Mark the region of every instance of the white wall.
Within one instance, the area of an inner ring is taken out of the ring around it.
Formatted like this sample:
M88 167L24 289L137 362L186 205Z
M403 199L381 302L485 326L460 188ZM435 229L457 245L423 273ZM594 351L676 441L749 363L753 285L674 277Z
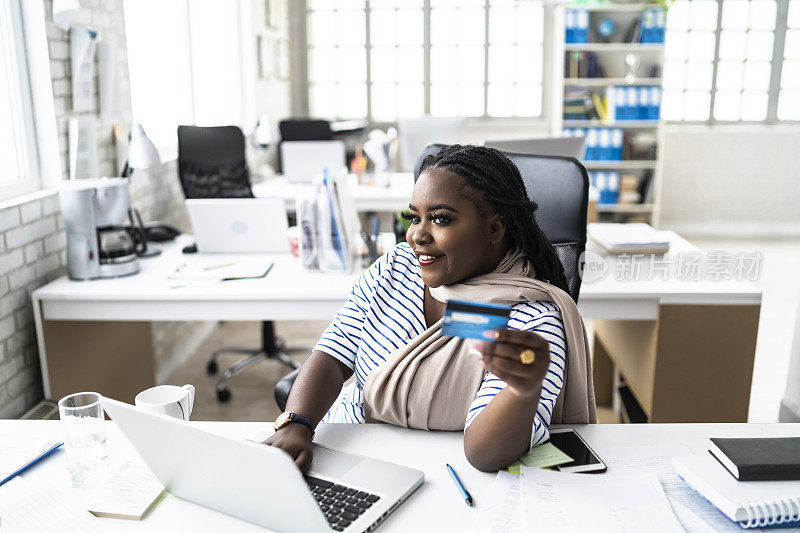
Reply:
M259 71L258 63L261 51L258 50L259 38L267 40L276 48L280 42L288 52L289 37L290 7L288 0L273 0L269 3L272 10L272 17L277 18L277 22L273 20L271 28L267 26L266 2L259 0L249 0L250 31L252 36L251 51L251 63L248 68L252 70L251 78L253 82L252 93L253 123L257 117L266 115L270 118L277 132L278 125L281 120L290 117L292 101L289 77L282 78L277 71L264 77ZM265 151L254 152L251 148L248 155L251 171L258 171L261 163L271 164L274 169L277 162L277 146L273 145ZM249 56L245 52L245 60Z
M663 186L661 198L661 227L693 235L744 235L757 236L780 235L800 235L800 126L671 126L665 126L662 155L664 161Z

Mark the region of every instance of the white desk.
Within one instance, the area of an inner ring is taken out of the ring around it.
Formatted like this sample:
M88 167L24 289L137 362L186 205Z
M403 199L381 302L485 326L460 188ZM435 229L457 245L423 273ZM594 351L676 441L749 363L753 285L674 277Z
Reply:
M76 282L62 276L32 293L35 322L46 397L58 398L76 390L93 390L128 401L135 393L154 384L150 330L150 321L233 320L329 320L341 306L357 276L353 275L326 275L304 271L299 260L287 256L263 256L276 264L266 278L199 285L168 280L166 276L181 264L208 260L216 264L237 261L236 255L183 255L180 249L189 239L184 237L166 246L159 257L141 260L141 273L125 278ZM609 258L608 277L582 285L579 308L584 318L608 321L621 336L633 327L633 338L645 345L627 343L630 361L613 357L616 341L608 343L597 365L599 403L610 402L610 357L618 365L656 421L746 421L751 375L740 368L752 367L761 294L757 287L745 282L689 282L670 280L621 281L615 278L615 259ZM686 367L675 354L708 362L704 365L693 364L695 370L689 388L679 389L686 402L671 400L672 409L659 415L659 405L675 392L672 384ZM672 252L697 250L690 244L675 234L672 245ZM696 392L706 399L709 412L696 419ZM696 344L696 335L680 336L681 328L701 329L704 343ZM682 318L689 310L701 313L688 324ZM654 386L665 376L671 378L666 389ZM714 392L713 377L728 385ZM674 340L671 346L655 346L656 341ZM731 389L741 396L740 401L731 403ZM735 326L739 335L729 335L729 323ZM606 323L599 328L605 336ZM720 323L718 313L726 314Z
M493 474L481 473L470 466L463 455L463 434L459 432L427 432L382 425L323 424L318 428L316 441L336 449L370 456L421 470L425 473L425 483L379 527L378 531L468 531L487 500ZM592 448L601 456L619 446L687 446L693 454L706 453L706 439L711 436L723 437L744 436L800 436L800 424L652 424L648 425L593 425L576 427ZM102 519L109 532L237 531L246 532L265 530L222 514L169 496L140 521ZM23 476L31 480L55 485L74 494L70 484L63 451L58 451L51 457L34 466ZM262 432L268 435L270 423L254 423L196 422L202 427L235 438L246 438ZM58 435L61 429L56 421L0 421L0 433L11 432L22 435ZM114 424L110 422L107 427L112 464L120 462L132 452L130 445ZM452 465L474 498L475 508L468 508L458 494L444 467L445 461Z
M352 175L349 176L350 189L356 210L360 212L389 212L398 213L407 207L412 194L413 186L413 173L408 172L388 173L389 187L374 185L358 185L356 176ZM277 176L251 185L253 193L256 197L277 197L285 199L287 211L294 211L296 199L300 193L311 190L311 185L300 183L291 183L281 176Z

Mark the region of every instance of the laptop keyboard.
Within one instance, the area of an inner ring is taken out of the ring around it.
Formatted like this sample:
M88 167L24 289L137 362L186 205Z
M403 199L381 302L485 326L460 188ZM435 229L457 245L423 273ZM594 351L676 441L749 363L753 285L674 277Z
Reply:
M314 496L333 530L338 531L343 531L363 513L379 500L379 496L321 479L306 475L304 476L309 488Z

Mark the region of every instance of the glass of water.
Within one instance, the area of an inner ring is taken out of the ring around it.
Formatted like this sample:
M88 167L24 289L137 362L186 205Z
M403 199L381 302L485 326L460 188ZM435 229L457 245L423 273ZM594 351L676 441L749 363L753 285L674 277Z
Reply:
M101 403L101 395L93 392L81 392L64 397L58 402L60 415L65 434L64 448L66 453L67 463L74 487L89 487L103 482L107 476L109 472L104 413Z

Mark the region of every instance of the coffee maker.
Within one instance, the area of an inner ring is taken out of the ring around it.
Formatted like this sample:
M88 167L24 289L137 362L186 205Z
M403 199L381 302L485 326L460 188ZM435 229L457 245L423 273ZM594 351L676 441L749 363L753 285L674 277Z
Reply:
M59 199L67 236L67 271L70 279L83 280L124 276L139 272L138 256L146 251L146 241L141 225L136 224L130 198L128 178L101 178L97 179L84 179L67 182L59 189Z

